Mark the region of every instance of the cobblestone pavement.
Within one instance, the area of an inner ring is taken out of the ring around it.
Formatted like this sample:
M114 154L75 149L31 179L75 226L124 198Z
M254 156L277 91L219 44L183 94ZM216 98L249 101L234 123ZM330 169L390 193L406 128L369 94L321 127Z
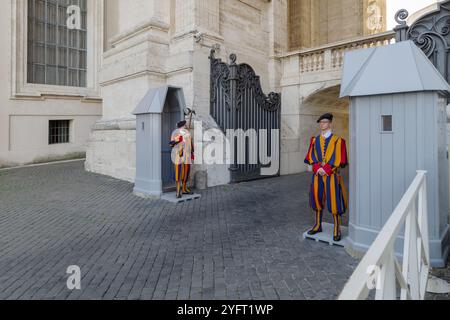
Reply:
M442 269L433 269L431 273L432 273L432 275L437 277L450 283L450 255L449 257L447 267ZM450 293L446 294L428 294L427 297L428 300L450 300Z
M293 299L335 299L358 263L342 249L301 239L301 233L313 224L313 218L308 208L308 194L309 174L297 175L208 189L202 192L202 200L175 205L166 202L141 199L132 194L133 184L85 172L82 162L67 163L0 171L0 299ZM81 290L69 291L66 286L68 265L79 265L82 275Z

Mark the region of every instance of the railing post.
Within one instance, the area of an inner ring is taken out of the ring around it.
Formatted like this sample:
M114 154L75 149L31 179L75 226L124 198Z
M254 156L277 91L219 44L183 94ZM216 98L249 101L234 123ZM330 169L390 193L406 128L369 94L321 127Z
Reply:
M409 208L409 212L406 219L405 224L404 244L403 253L402 274L408 285L409 283L409 270L410 264L411 240L412 235L411 231L411 227L413 224L413 217L411 214L412 210ZM401 300L407 300L411 293L409 288L401 288Z
M396 300L396 284L394 254L394 245L392 244L388 249L387 247L387 252L384 263L383 263L380 276L380 280L379 289L376 293L376 300Z
M423 182L419 191L418 198L418 228L419 228L421 237L420 238L419 248L420 252L419 257L419 280L420 290L419 294L421 299L425 298L430 262L429 249L428 226L428 218L427 195L427 186L426 171L418 171L418 174L422 173L424 175Z
M424 176L422 185L419 191L418 200L418 219L419 227L425 252L425 259L428 265L430 264L429 250L428 231L428 216L427 193L427 186L426 171L418 171L418 174L423 174Z
M409 249L409 258L406 262L408 265L408 276L407 280L410 286L410 290L411 296L413 300L420 300L419 275L419 269L418 248L418 235L417 230L418 226L417 221L417 216L416 197L413 202L409 216L411 221L410 226Z

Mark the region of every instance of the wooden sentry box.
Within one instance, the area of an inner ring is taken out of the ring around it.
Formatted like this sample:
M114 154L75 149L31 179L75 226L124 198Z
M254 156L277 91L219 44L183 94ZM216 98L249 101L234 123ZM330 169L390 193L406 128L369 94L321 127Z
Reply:
M170 189L173 183L174 176L173 171L173 166L171 158L171 149L169 145L171 134L176 128L178 122L184 119L184 115L183 111L186 107L185 98L182 88L169 86L165 86L158 88L150 89L132 114L136 115L136 175L134 193L139 196L149 198L160 198L165 190Z
M351 252L366 252L388 219L415 177L417 170L427 170L430 255L432 266L438 267L446 264L449 247L448 203L449 173L447 149L446 115L447 95L450 90L450 86L420 49L411 40L387 46L348 52L345 57L341 91L341 97L350 97L350 190L349 209L350 219L348 245ZM403 242L400 237L396 245L397 252L401 251Z

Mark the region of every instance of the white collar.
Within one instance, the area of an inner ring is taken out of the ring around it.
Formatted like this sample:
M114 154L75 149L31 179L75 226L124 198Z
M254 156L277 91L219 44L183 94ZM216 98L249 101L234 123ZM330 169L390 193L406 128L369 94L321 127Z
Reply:
M326 139L330 138L333 133L332 134L332 130L329 130L324 134L321 135Z

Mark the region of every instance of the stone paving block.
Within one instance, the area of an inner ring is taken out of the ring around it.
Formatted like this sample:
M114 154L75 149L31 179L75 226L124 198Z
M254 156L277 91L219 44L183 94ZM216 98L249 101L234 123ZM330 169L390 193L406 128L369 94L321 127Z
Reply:
M132 184L84 171L82 162L67 163L17 169L2 172L0 184L0 241L2 248L0 259L0 299L104 299L108 300L121 299L219 299L335 299L358 262L347 255L344 249L302 240L300 235L315 222L308 205L310 174L288 176L207 189L200 192L201 198L176 205L165 201L134 197ZM66 286L66 268L74 264L81 268L82 290L69 291Z

